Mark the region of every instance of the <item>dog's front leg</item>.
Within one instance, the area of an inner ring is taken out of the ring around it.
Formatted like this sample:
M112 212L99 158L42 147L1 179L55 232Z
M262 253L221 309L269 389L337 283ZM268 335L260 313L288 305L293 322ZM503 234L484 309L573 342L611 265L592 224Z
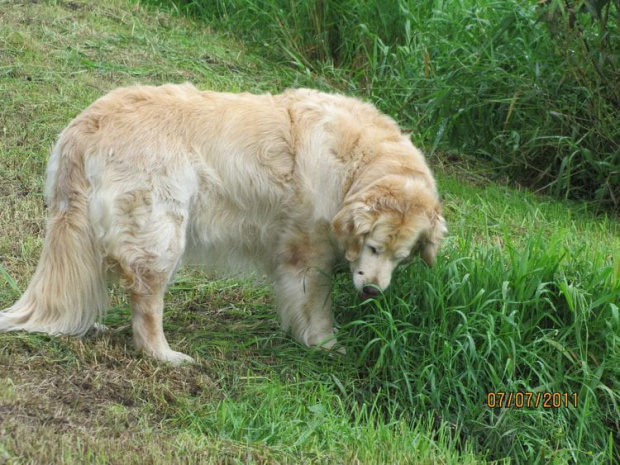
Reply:
M337 343L334 331L334 325L331 307L331 289L334 258L334 252L326 235L321 235L319 241L310 234L306 234L302 236L296 236L294 241L290 241L285 248L276 272L276 292L278 307L278 312L283 328L291 331L294 337L302 343L308 346L316 346L330 351Z

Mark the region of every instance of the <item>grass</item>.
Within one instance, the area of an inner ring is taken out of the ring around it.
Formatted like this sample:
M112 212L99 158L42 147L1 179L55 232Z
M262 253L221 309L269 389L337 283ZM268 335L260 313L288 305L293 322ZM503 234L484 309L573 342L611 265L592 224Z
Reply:
M278 329L271 294L259 279L225 279L189 269L181 271L166 297L166 329L171 345L197 358L196 365L174 368L141 357L132 348L126 295L113 288L107 334L77 339L18 333L0 334L0 463L488 463L611 463L619 461L620 437L620 229L616 217L595 216L588 205L554 200L494 183L462 164L455 165L438 147L433 158L451 232L434 270L416 263L397 273L393 287L379 299L360 303L346 274L334 279L335 310L347 356L331 357L302 348ZM68 2L2 3L0 10L0 152L0 309L13 303L26 286L39 257L45 216L41 190L45 161L54 138L75 114L105 91L123 84L194 81L199 87L226 90L274 91L290 85L348 88L336 71L324 76L274 64L255 55L243 44L222 36L205 25L119 0L102 5L93 1ZM486 406L489 392L577 393L578 406L503 408Z

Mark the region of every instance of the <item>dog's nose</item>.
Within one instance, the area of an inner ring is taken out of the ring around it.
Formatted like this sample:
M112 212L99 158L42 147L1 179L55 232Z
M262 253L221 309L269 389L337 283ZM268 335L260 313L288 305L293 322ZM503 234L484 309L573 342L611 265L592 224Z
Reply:
M364 286L362 290L363 294L365 294L373 297L379 295L380 291L375 287L371 286Z

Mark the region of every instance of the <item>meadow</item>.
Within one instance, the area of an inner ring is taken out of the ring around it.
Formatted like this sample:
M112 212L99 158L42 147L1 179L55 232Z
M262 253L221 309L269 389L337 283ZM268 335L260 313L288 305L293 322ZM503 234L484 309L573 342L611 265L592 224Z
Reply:
M241 12L238 2L212 2L211 16L199 13L200 1L172 6L114 0L108 2L51 0L0 2L0 309L12 304L25 288L39 258L45 224L43 181L46 159L57 133L83 108L110 89L133 83L193 82L200 88L227 91L276 92L295 85L364 96L398 120L425 150L436 173L450 232L434 269L417 262L399 271L389 291L375 300L360 301L346 272L334 278L334 307L346 356L330 356L301 347L278 328L270 290L260 276L223 277L188 268L180 271L166 298L165 328L172 346L198 359L194 365L175 368L142 357L132 347L127 295L114 284L111 291L112 306L105 322L111 331L81 339L17 333L0 334L0 463L618 463L620 456L620 227L614 212L615 184L597 194L572 181L569 189L547 187L545 195L519 186L516 165L506 168L498 158L511 154L502 140L513 129L495 131L496 123L531 118L521 111L537 101L516 99L507 121L511 100L500 97L493 108L469 99L464 86L449 87L448 77L431 50L412 61L411 76L428 74L425 81L397 82L398 66L413 50L385 36L380 42L357 39L358 54L345 52L336 40L302 41L304 27L314 23L299 16L297 38L285 22L294 20L282 6L281 27L270 40L249 7ZM465 47L457 48L446 30L415 32L430 25L410 18L411 44L424 39L449 51L464 65L457 71L475 76L480 92L500 92L493 79L523 79L524 67L496 76ZM491 12L514 4L496 1L475 11L462 8L463 35L487 23L498 29ZM606 105L597 126L612 155L618 129ZM415 13L429 15L442 25L439 2ZM481 119L489 134L480 134L462 122ZM492 49L498 59L510 51L508 45ZM557 130L539 120L540 132ZM464 108L451 115L447 103ZM581 119L568 107L565 115ZM499 160L480 156L486 150ZM377 28L368 22L368 37ZM527 53L515 46L511 53Z

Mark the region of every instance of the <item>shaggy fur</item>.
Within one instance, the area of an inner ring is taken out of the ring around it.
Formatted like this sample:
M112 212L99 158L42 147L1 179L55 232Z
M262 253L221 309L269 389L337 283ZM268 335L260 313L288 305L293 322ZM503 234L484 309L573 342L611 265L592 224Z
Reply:
M135 346L158 359L178 364L192 358L170 349L162 328L163 298L166 287L183 258L209 266L245 269L250 263L273 279L281 324L305 345L332 348L336 344L330 305L330 280L335 261L343 255L350 264L354 285L361 293L374 295L388 286L394 268L417 252L432 266L445 228L434 180L424 158L393 121L371 105L352 98L300 89L277 95L231 94L199 91L189 84L119 88L98 100L71 122L59 137L48 164L46 190L50 214L42 255L31 283L18 303L0 313L0 331L21 330L74 335L86 334L107 309L106 272L111 266L120 272L130 293Z

